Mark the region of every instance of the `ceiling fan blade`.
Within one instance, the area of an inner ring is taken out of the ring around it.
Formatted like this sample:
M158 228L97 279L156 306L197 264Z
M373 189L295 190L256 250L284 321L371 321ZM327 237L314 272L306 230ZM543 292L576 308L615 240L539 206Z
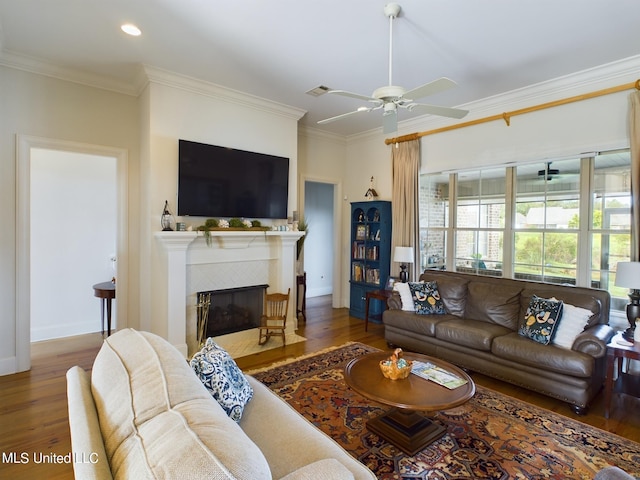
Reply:
M365 107L361 107L356 110L342 114L322 120L318 121L317 123L322 125L323 124L331 123L332 122L352 115L355 114L363 112L368 112L372 110L372 108Z
M430 114L452 118L460 119L468 114L468 110L458 109L457 108L445 107L427 104L412 103L406 106L410 111L417 109L425 113Z
M377 103L382 103L379 99L372 97L355 93L350 92L343 90L330 90L326 92L328 93L353 98L366 101Z
M388 134L393 133L397 131L397 113L396 109L391 111L388 111L383 114L383 133Z
M457 86L457 84L452 80L442 76L441 78L420 86L408 91L403 94L403 99L413 100L418 99L444 91Z

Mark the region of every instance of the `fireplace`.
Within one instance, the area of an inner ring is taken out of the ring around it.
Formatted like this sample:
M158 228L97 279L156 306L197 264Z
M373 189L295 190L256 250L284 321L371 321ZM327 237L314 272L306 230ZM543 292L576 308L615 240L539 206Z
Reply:
M260 318L262 314L265 290L268 286L267 284L253 286L198 292L198 305L206 308L205 298L209 298L209 303L205 329L204 327L205 338L218 336L256 328L260 325ZM198 311L199 316L203 313Z
M197 293L241 288L258 285L269 285L270 290L284 292L289 288L295 292L295 258L296 242L305 233L296 231L219 231L211 231L211 242L206 242L202 234L195 231L177 232L155 232L155 237L160 248L155 250L157 261L154 268L157 274L153 276L152 291L165 300L151 303L151 310L146 323L141 322L141 327L165 337L188 358L198 350ZM216 343L221 344L248 340L257 341L258 329L253 328L229 334L216 336ZM295 293L289 307L289 317L293 320L287 323L288 334L296 331Z

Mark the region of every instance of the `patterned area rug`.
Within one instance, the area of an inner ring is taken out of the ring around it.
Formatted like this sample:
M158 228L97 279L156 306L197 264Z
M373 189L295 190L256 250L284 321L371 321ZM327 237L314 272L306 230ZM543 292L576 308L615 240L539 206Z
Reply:
M414 456L407 456L395 447L366 430L365 422L389 408L356 394L343 381L343 368L350 359L377 349L358 343L351 343L327 352L300 358L293 361L250 373L284 399L309 420L339 443L353 456L365 464L381 479L591 479L598 470L610 464L617 465L635 476L640 476L640 444L479 386L473 399L462 406L436 415L435 419L447 428L447 434Z

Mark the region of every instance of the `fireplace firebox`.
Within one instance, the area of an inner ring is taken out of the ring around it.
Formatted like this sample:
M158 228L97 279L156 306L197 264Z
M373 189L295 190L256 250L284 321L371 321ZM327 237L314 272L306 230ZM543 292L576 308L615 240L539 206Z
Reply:
M210 295L210 303L206 320L205 337L213 337L241 331L259 327L263 308L264 297L268 284L227 289L198 292L197 297L199 306L202 299Z

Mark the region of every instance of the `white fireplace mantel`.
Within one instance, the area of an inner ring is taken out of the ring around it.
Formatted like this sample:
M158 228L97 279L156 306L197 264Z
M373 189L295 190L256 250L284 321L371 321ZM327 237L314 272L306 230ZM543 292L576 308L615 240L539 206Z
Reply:
M166 268L162 269L164 278L159 281L166 289L166 308L160 309L160 314L167 318L155 318L156 325L163 324L158 330L166 332L167 340L179 349L186 357L190 346L194 345L195 339L188 337L187 323L192 320L188 315L191 306L187 302L196 293L188 291L188 267L200 267L216 263L215 271L224 272L224 268L238 268L250 262L266 262L271 270L267 273L272 288L278 291L285 291L290 287L292 294L290 305L289 318L295 319L296 292L296 241L305 234L300 231L260 231L256 230L240 231L210 231L211 237L208 245L202 232L156 232L154 236L162 248ZM214 279L214 283L232 281L237 283L232 284L224 283L225 288L248 286L241 284L244 280L236 278L232 279L227 275L223 278ZM296 322L288 322L295 331ZM214 286L211 290L218 289Z

